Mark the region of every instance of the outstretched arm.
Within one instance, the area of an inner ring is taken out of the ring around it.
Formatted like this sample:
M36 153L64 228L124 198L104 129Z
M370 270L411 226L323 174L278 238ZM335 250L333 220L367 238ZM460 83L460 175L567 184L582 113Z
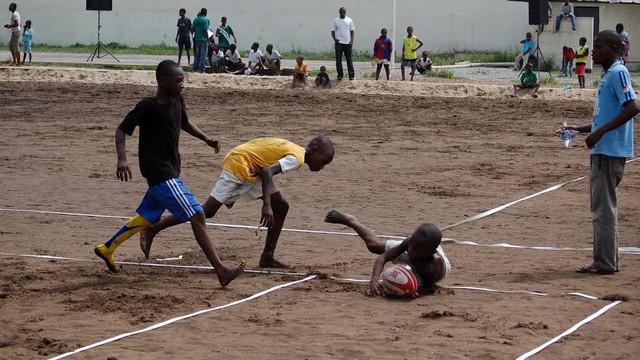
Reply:
M261 182L262 180L263 200L263 205L262 209L261 214L260 226L270 227L273 223L273 212L271 206L271 195L273 192L273 176L282 172L281 164L278 162L270 167L262 168L260 172Z
M215 153L218 153L220 149L218 140L212 140L205 134L194 124L188 120L183 120L182 129L189 134L203 141L208 145L214 149Z
M132 174L127 162L126 155L126 135L123 131L118 128L115 134L115 138L117 157L117 170L116 174L118 179L122 181L127 181L132 178Z
M378 280L383 269L386 262L390 261L398 257L408 249L408 240L404 240L400 245L394 247L380 255L376 260L371 274L370 283L370 291L372 295L383 295L384 293L381 285Z

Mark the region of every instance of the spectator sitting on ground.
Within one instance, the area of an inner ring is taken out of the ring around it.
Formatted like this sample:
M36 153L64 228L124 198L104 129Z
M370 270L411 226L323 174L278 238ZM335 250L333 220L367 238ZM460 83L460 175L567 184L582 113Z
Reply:
M280 71L281 63L281 55L278 51L273 49L273 45L269 43L266 47L266 51L263 55L262 61L264 68L264 74L271 75L279 75Z
M237 50L236 44L231 44L225 55L225 59L224 63L225 67L225 71L235 74L243 74L245 69L245 65L242 61L240 54Z
M307 78L309 69L307 64L304 61L304 57L299 55L296 59L296 63L293 70L292 88L295 88L299 86L306 87L307 82Z
M422 57L416 62L417 70L420 74L424 74L428 71L432 71L432 62L427 51L423 51L422 53Z
M209 64L212 69L214 73L218 73L222 71L223 67L224 58L224 54L219 45L217 44L213 44L210 54L209 59Z
M251 47L248 58L248 66L251 74L255 75L256 74L260 74L262 69L264 68L264 64L262 62L262 58L263 54L259 48L259 42L254 42Z
M513 84L514 91L512 96L517 98L517 93L518 89L533 89L531 96L535 98L538 96L537 92L540 86L537 80L537 75L532 70L532 66L529 62L525 66L525 70L522 74L520 80L520 84Z
M576 29L576 18L573 11L573 6L569 1L565 1L560 7L560 11L556 18L555 28L555 32L558 32L560 29L561 20L568 18L571 18L572 28L574 32Z
M325 66L320 66L320 71L316 77L315 82L317 87L320 87L325 88L330 86L330 79Z
M516 56L514 60L513 70L518 72L521 68L520 62L521 60L523 65L528 64L529 56L533 53L534 47L534 42L532 39L532 34L528 31L524 40L520 41L521 45L521 51Z

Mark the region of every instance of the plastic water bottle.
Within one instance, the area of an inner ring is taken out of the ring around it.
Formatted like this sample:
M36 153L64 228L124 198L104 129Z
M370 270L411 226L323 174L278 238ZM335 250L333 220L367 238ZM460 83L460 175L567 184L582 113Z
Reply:
M578 132L577 131L564 128L563 127L560 131L560 137L564 143L566 149L567 149L574 140Z
M573 88L570 84L566 84L565 86L564 84L564 90L565 92L569 92L573 90Z

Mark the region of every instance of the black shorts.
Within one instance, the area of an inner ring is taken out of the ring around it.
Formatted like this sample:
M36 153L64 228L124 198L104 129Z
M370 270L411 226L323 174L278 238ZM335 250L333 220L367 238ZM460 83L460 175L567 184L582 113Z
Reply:
M179 38L178 41L178 45L179 49L183 49L190 50L191 48L191 39L188 37L184 37L186 38Z

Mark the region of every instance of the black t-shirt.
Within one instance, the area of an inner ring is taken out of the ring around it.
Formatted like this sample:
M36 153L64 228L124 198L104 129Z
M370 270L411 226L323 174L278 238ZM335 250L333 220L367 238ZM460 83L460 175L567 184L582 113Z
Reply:
M139 165L142 174L146 179L150 187L167 180L178 177L180 173L180 157L178 149L180 132L188 122L183 97L172 98L168 104L160 104L155 97L143 98L124 119L118 129L131 136L136 126L140 126L139 145Z

